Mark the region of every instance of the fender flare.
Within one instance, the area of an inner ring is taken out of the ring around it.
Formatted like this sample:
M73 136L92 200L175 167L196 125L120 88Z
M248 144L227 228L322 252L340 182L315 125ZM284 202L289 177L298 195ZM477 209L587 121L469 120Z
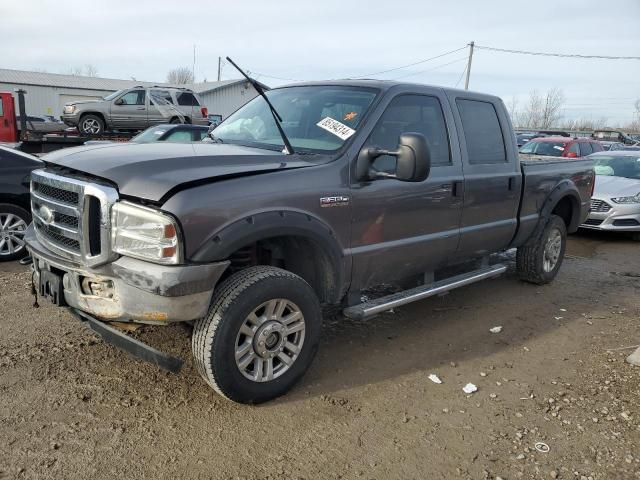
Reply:
M345 256L342 248L332 228L314 215L300 211L290 210L278 210L276 211L265 211L245 216L231 223L212 233L209 237L189 259L194 262L213 262L225 260L233 253L243 247L259 241L277 237L302 237L312 241L327 255L335 276L335 285L333 299L337 301L348 286L349 259Z
M541 235L545 227L547 222L556 206L565 198L570 198L572 205L572 216L567 229L568 232L575 232L579 226L581 213L581 199L580 194L574 183L569 180L563 180L550 192L542 206L540 212L539 220L528 242L527 243L535 242Z

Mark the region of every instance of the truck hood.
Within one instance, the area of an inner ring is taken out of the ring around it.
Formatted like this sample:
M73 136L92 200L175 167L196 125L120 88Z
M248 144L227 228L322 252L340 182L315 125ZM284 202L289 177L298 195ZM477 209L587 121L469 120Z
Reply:
M614 176L600 175L596 175L596 182L594 190L594 197L599 198L619 197L628 196L634 196L640 193L640 180Z
M224 178L258 174L295 168L307 167L328 162L330 157L318 155L286 155L278 152L229 144L200 143L194 144L183 144L158 142L146 144L117 144L95 145L64 149L53 152L41 157L48 165L60 166L101 178L116 184L120 194L157 202L163 200L166 195L193 184L204 183Z

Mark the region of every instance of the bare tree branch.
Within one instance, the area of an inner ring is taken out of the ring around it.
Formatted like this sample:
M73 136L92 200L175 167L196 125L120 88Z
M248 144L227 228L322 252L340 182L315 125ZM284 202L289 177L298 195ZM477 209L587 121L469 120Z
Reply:
M194 83L194 79L192 70L187 67L179 67L173 69L168 72L167 77L167 83L178 85Z

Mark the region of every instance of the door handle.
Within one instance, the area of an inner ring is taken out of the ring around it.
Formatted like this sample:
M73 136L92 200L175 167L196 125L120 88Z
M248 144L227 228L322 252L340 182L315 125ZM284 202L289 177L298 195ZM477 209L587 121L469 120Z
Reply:
M451 183L453 184L452 192L453 197L463 197L464 195L464 181L455 181Z
M137 107L137 110L145 110L145 107Z

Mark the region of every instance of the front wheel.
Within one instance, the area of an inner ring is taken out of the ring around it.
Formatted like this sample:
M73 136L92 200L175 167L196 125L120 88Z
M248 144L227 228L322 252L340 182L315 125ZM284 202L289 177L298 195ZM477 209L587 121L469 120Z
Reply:
M31 217L28 211L16 205L0 203L0 262L15 260L24 257L27 253L24 237L28 225L31 221Z
M542 233L535 243L518 248L516 258L516 265L518 274L521 279L528 282L540 285L551 282L557 274L563 261L566 248L567 238L566 226L563 220L559 216L551 215L546 224Z
M83 134L94 135L99 135L105 132L105 125L103 120L97 115L91 114L87 114L82 117L78 126L79 131Z
M318 349L321 327L321 311L318 299L310 285L298 276L290 272L270 266L258 266L248 268L231 276L221 284L214 295L208 314L195 323L192 339L192 348L196 367L203 378L220 394L228 399L241 403L254 404L270 400L286 393L304 374L310 365Z

